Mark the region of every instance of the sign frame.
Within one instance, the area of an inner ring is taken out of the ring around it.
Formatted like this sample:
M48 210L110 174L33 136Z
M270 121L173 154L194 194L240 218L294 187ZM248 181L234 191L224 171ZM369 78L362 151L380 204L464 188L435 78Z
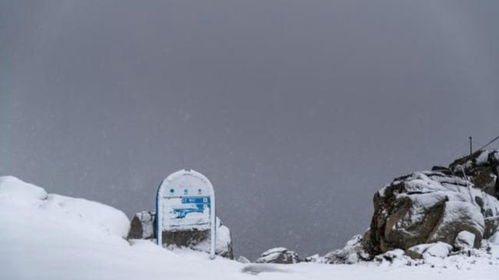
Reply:
M161 209L161 201L163 200L172 199L164 195L168 188L174 188L174 184L177 180L186 176L194 177L203 182L209 192L209 206L210 250L210 259L215 259L216 239L216 217L215 198L215 194L213 186L207 177L202 174L201 173L191 169L182 169L171 174L162 181L157 190L156 199L156 230L157 244L162 247L162 234L164 226L163 215L163 209ZM193 196L185 195L180 195L175 198L188 198Z

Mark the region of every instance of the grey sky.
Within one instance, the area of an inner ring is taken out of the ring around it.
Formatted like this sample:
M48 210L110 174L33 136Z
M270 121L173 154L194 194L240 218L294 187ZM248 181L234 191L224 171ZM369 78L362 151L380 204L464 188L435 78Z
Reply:
M154 193L159 182L171 172L187 167L196 169L211 178L217 192L219 215L232 230L236 252L253 258L269 247L286 246L303 254L322 253L341 246L351 235L363 231L368 225L371 213L373 192L398 175L444 163L466 152L468 135L473 135L480 144L499 134L499 1L101 1L11 1L0 2L0 174L11 174L45 187L48 191L101 201L124 210L129 216L140 210L153 208Z

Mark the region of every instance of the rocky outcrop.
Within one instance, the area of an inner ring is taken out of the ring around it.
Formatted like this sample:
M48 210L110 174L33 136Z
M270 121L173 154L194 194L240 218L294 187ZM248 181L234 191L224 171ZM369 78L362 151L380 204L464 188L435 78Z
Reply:
M499 183L497 179L499 168L499 151L479 151L467 156L456 160L447 167L435 167L430 171L417 172L397 178L374 195L374 212L369 229L365 234L356 236L343 248L326 254L321 261L328 263L353 263L364 260L381 259L387 260L400 255L400 249L407 256L420 259L428 256L445 255L452 251L463 251L481 247L484 239L487 239L499 230L499 202L497 198L499 194Z
M196 230L190 230L186 231L162 231L162 241L164 246L187 247L195 250L208 252L210 247L209 241L210 235L209 230L204 231ZM155 212L151 211L142 211L137 213L136 213L132 219L128 239L156 239L155 220ZM222 224L220 219L217 216L217 232L216 237L217 239L216 254L223 257L233 259L233 250L232 241L229 228Z
M480 150L468 156L458 159L451 163L448 169L453 174L467 179L472 182L474 187L479 189L499 199L499 182L497 179L499 171L499 151L496 150L492 151L482 151Z
M282 247L280 247L276 248L270 249L262 253L261 257L256 260L256 263L271 263L286 264L290 264L297 263L301 261L297 253L286 248Z
M475 236L473 247L479 248L481 244L481 239L490 237L497 230L498 222L487 218L499 215L499 203L496 198L474 187L472 182L463 178L456 176L434 171L418 172L395 179L392 183L376 193L374 199L374 213L369 231L364 244L367 250L373 256L394 249L401 249L405 250L416 245L441 241L454 246L458 234L462 231L468 231Z

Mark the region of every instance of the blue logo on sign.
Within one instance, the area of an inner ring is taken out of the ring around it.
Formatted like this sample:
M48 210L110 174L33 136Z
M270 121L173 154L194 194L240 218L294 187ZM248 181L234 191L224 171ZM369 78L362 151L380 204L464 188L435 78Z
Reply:
M187 198L182 198L181 203L184 204L190 204L191 207L185 208L175 208L173 209L177 219L182 219L186 217L189 213L203 213L205 209L209 207L210 203L209 197L185 197Z

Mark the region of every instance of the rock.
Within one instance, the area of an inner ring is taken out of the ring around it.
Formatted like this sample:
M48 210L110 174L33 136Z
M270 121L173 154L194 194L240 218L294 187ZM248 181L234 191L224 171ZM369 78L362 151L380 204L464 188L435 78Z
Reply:
M448 256L452 249L452 246L444 242L437 242L429 245L423 253L423 258L426 259L433 257L444 258Z
M433 244L420 244L409 248L405 251L406 255L412 258L413 259L422 259L423 257L423 253Z
M131 221L130 229L128 235L128 239L151 239L155 238L154 222L155 216L154 212L150 211L142 211L135 214Z
M323 257L322 257L318 254L314 254L314 255L306 257L305 256L304 262L321 263L325 263L325 261Z
M162 241L164 246L188 247L194 250L209 252L210 246L209 240L210 236L209 230L204 231L194 230L188 231L162 231ZM156 216L154 211L142 211L135 214L131 222L131 226L128 235L128 239L156 239L155 220ZM233 259L233 252L232 241L229 228L222 224L220 219L217 216L216 253L217 255L228 258Z
M452 250L452 246L444 242L437 242L435 243L421 244L414 246L410 248L405 251L406 255L414 259L423 259L427 260L427 259L436 257L441 258L447 257Z
M376 193L374 197L374 212L369 230L361 242L364 249L373 256L395 249L401 249L406 250L416 245L441 241L453 245L458 234L462 231L467 231L475 235L474 247L479 248L482 238L487 238L496 232L499 221L485 219L499 214L499 203L496 198L476 188L468 178L446 174L438 171L424 171L397 178L393 182ZM449 169L454 170L455 166Z
M323 262L330 264L352 264L356 263L360 261L364 261L369 259L369 255L366 251L362 243L363 237L360 235L355 235L352 239L347 242L344 248L333 251L327 254L323 258Z
M262 253L261 257L256 260L256 263L269 263L290 264L297 263L301 261L297 253L286 248L282 247L281 247L270 249Z
M362 236L356 236L342 249L332 251L318 261L329 263L343 263L347 264L376 258L389 259L400 248L408 256L414 259L448 255L451 249L460 250L467 248L480 248L487 244L487 239L494 235L499 229L499 183L497 179L499 172L499 151L479 151L456 160L448 166L434 166L431 171L416 172L397 178L374 194L374 211L368 231Z
M462 250L473 248L475 243L475 235L472 233L468 231L461 231L456 237L454 244L454 245L457 249Z
M499 183L497 179L499 170L499 151L496 150L492 151L479 150L471 155L463 157L454 161L454 162L449 165L449 169L452 171L454 175L468 178L474 185L474 186L499 199Z
M243 256L239 256L236 260L237 262L244 263L244 264L251 263L251 261L247 258Z
M374 260L375 261L379 263L383 263L387 262L391 264L398 263L404 264L408 264L410 263L410 259L406 256L403 250L399 249L395 249L386 252L375 257Z
M217 231L216 238L217 240L215 254L227 258L232 259L234 258L233 254L233 250L232 241L229 228L221 223L221 220L217 218ZM180 245L173 240L171 244L175 245L179 247L189 247L194 250L209 252L210 248L210 242L209 231L200 231L199 233L200 238L196 238L195 237L196 241L192 241L187 245ZM185 235L188 236L190 232L184 232ZM170 244L167 240L165 244Z

